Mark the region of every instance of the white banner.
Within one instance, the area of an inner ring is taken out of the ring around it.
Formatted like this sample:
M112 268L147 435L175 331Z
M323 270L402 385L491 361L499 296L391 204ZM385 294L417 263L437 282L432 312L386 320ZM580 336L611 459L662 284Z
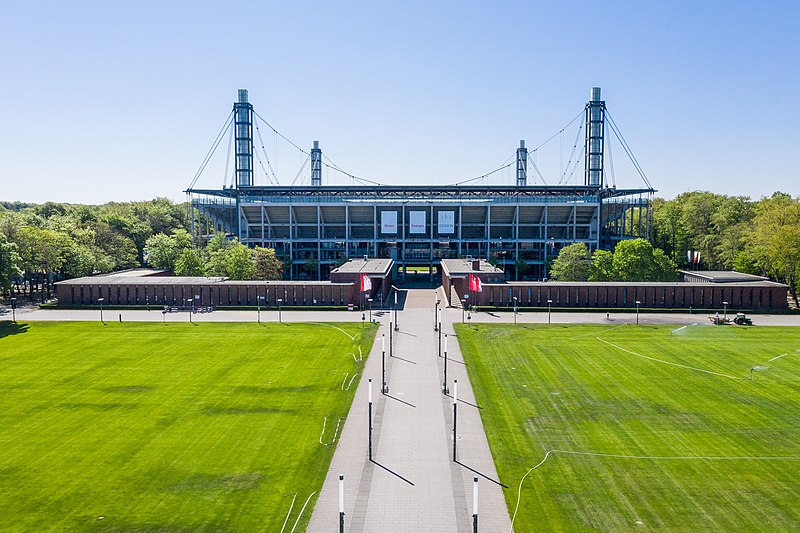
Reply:
M381 211L381 233L388 234L397 234L397 211Z
M455 212L453 211L438 211L438 232L441 234L454 234L455 232L454 216Z
M422 234L426 233L426 211L409 211L409 234Z

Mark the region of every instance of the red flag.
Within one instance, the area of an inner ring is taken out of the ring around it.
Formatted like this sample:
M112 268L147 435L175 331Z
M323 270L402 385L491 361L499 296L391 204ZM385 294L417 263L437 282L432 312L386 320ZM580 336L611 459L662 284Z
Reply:
M473 274L469 274L469 289L470 291L474 291L476 290L475 281L475 277Z
M362 274L361 277L361 290L362 292L366 291L370 291L372 288L371 280L367 274Z

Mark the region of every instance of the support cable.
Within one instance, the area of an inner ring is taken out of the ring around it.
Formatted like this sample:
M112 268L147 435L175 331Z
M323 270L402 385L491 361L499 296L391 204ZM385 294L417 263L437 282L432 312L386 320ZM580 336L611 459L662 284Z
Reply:
M583 125L582 123L578 129L574 143L566 166L565 166L561 177L558 183L562 183L565 179L565 177L572 163L578 143L580 139L581 132L583 131Z
M534 161L532 152L529 152L528 157L528 159L531 164L544 185L548 185L546 181L538 167Z
M195 175L192 180L188 189L193 188L202 173L205 169L213 155L216 149L219 145L227 130L233 122L233 111L231 111L226 120L224 125L218 134L212 146L209 150Z
M566 182L570 182L574 176L579 167L585 153L585 146L583 146L579 154L574 163L572 171L563 181ZM562 184L561 180L558 184Z
M233 140L234 134L234 128L230 128L230 133L228 141L228 145L226 157L225 169L223 182L224 186L227 185L227 181L230 164L230 158L232 151ZM231 184L231 188L233 188L233 183L235 171L232 176Z
M583 115L585 111L582 110L571 120L563 127L557 132L531 151L536 151L543 147L556 137L562 133L576 120Z
M268 173L267 176L268 180L273 184L279 185L279 181L271 164L264 144L263 138L260 132L260 128L258 126L258 121L255 122L257 134L260 142L262 151L266 160L268 166L274 178L274 184L272 178L270 180ZM262 167L263 169L263 162Z
M627 143L618 128L615 122L608 111L605 112L609 120L608 122L611 127L612 131L617 137L626 153L645 184L652 189L652 186Z
M461 185L475 181L487 178L490 176L507 168L513 164L515 164L515 161L512 161L496 169L482 175L456 183L450 184L450 186L456 186Z
M293 180L290 186L294 186L297 180L298 179L305 168L310 159L309 155L305 160L297 174Z
M310 156L309 152L303 149L289 139L284 135L277 130L254 110L253 112L255 116L262 120L266 126L270 128L277 136L279 136L295 148L304 154Z
M611 140L614 136L608 136L607 141L607 145L606 152L607 154L609 174L611 182L612 187L616 188L614 169L612 154L611 145Z

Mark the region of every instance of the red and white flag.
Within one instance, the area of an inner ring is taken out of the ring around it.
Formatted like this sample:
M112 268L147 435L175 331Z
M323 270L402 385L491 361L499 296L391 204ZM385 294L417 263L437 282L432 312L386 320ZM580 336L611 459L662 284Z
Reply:
M481 291L482 293L482 286L480 278L477 276L475 276L475 280L476 292L480 293Z
M362 274L361 277L361 290L362 292L366 291L370 291L372 288L371 280L367 274Z
M695 251L694 254L694 262L695 264L699 264L700 258L700 251Z

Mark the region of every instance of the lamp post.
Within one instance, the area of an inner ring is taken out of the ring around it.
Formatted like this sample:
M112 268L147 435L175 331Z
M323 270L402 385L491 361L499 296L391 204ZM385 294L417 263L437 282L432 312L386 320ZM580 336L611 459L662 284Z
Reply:
M639 324L639 307L641 303L641 301L637 300L635 301L636 307L636 321L637 327Z
M548 299L547 301L548 305L548 324L552 323L551 322L551 309L552 299Z
M478 533L478 478L476 475L473 479L473 533Z
M723 318L726 320L727 318L727 307L729 303L730 302L724 301L723 300L724 312Z
M339 533L344 533L344 519L345 515L344 508L344 475L340 474L339 477Z
M265 296L257 296L257 323L260 324L260 312L261 300L265 300Z
M439 312L438 307L440 303L440 301L437 294L437 296L435 296L435 303L434 326L434 330L437 331L438 329L438 318Z
M373 300L372 298L368 298L369 310L369 319L371 323L372 321L372 304Z
M453 401L453 461L457 463L457 380L454 380Z
M12 317L12 322L16 324L15 311L17 298L13 297L9 300L11 301Z
M368 448L369 460L372 461L372 381L371 377L368 381Z
M397 292L395 289L394 298L394 329L395 331L399 331L398 318L398 311L397 307L398 303L397 296Z
M447 349L448 336L446 334L444 337L444 365L443 388L443 393L446 395L449 391L447 387L447 364L448 360Z
M381 338L382 350L382 360L381 364L382 376L382 384L381 393L384 394L388 393L388 388L386 383L385 372L385 334L383 334Z
M98 298L98 301L100 305L100 317L101 323L105 324L104 323L103 316L103 304L104 298L100 297L102 298Z
M279 323L282 323L281 309L281 305L283 301L283 299L279 299L281 298L277 299L278 308L279 318Z
M190 307L189 322L192 323L193 323L192 319L193 309L194 306L193 305L194 300L190 298L185 300Z
M467 316L468 329L469 328L471 328L471 311L468 311Z
M514 317L514 323L516 326L517 322L517 298L515 295L513 298L513 303L514 307L513 311Z

